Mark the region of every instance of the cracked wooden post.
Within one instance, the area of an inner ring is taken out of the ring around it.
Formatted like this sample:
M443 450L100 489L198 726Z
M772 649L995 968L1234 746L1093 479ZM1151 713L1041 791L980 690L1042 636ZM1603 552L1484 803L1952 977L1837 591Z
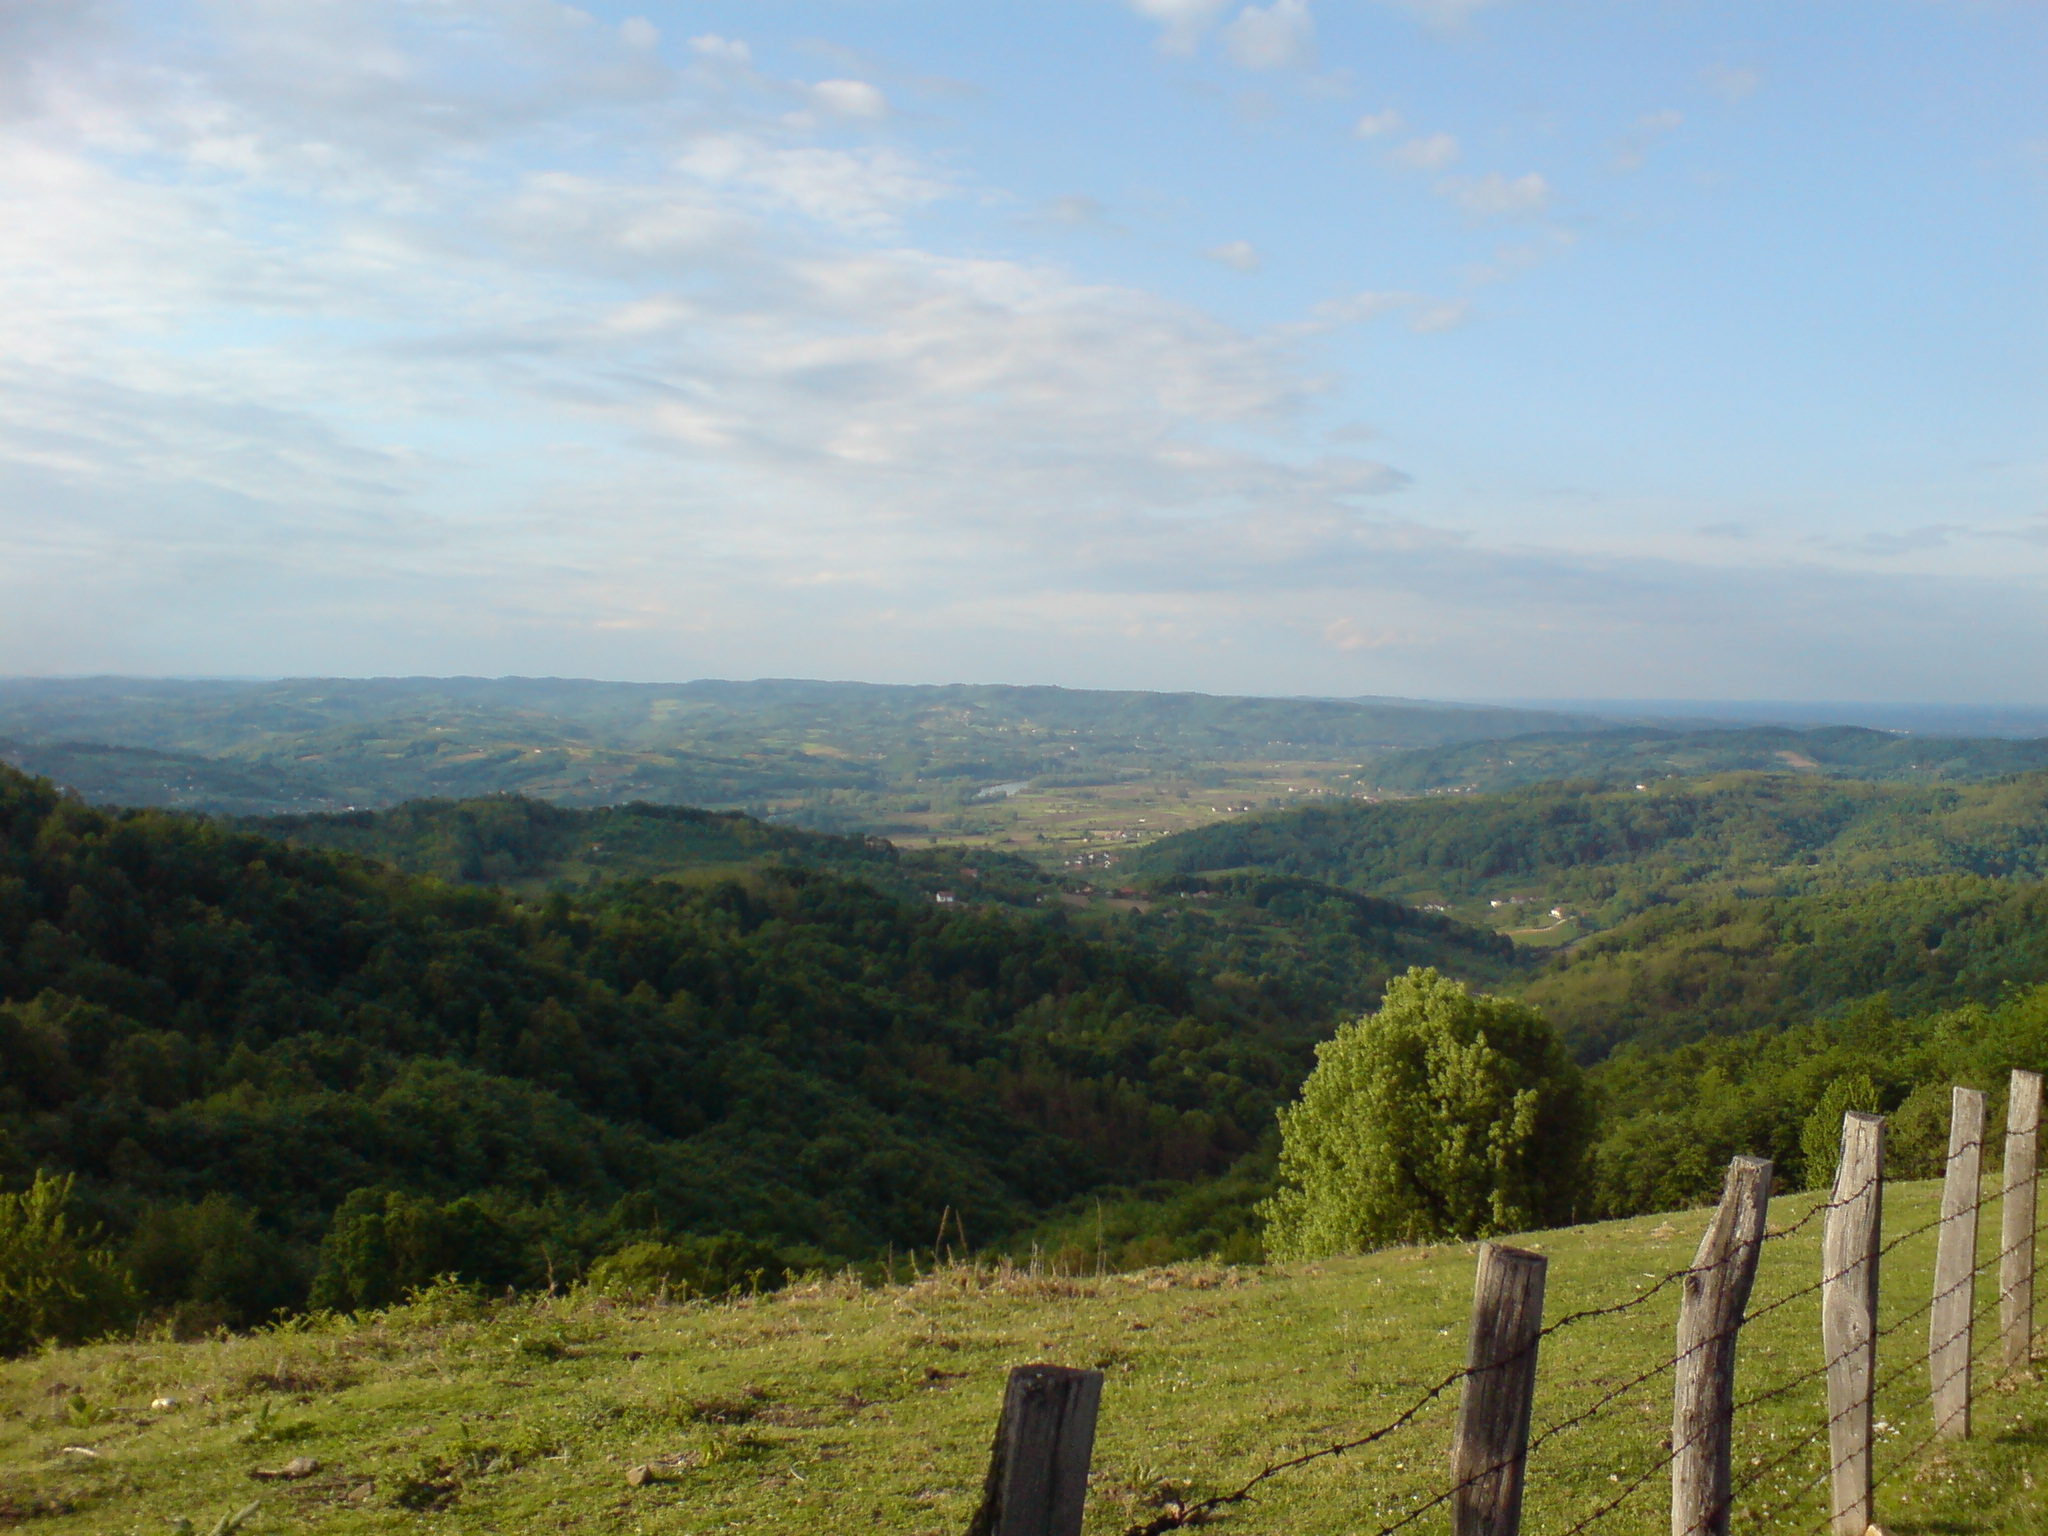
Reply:
M1936 1436L1950 1440L1970 1436L1972 1346L1986 1097L1983 1091L1957 1087L1952 1090L1951 1130L1942 1202L1929 1333L1929 1365L1931 1400Z
M1752 1289L1764 1234L1774 1164L1764 1159L1737 1156L1729 1165L1719 1206L1700 1243L1693 1265L1684 1280L1677 1331L1674 1385L1671 1526L1673 1536L1727 1536L1730 1518L1732 1432L1737 1336Z
M1832 1536L1865 1536L1873 1515L1873 1397L1876 1366L1878 1279L1885 1121L1882 1116L1852 1111L1844 1114L1841 1157L1823 1240L1822 1336L1826 1367Z
M2001 1354L2004 1371L2009 1374L2026 1371L2031 1366L2034 1304L2038 1142L2042 1105L2042 1074L2016 1070L2011 1073L2005 1145L2000 1261Z
M1080 1536L1103 1379L1101 1371L1044 1365L1014 1367L1008 1379L980 1507L968 1528L968 1536Z
M1486 1242L1481 1245L1475 1283L1473 1319L1452 1456L1454 1536L1518 1536L1527 1445L1533 1398L1548 1259L1538 1253Z

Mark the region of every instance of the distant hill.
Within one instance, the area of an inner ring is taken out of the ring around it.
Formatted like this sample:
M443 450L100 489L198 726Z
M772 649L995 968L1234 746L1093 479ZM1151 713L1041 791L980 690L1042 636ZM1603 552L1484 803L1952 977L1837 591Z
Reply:
M646 801L732 808L791 803L808 824L851 831L873 826L918 797L972 798L984 785L1038 781L1105 783L1249 757L1325 758L1349 765L1395 750L1599 723L1592 717L1538 711L1374 700L1282 699L971 685L912 687L782 680L645 685L557 679L304 679L268 682L113 679L0 679L0 729L27 761L98 803L171 804L234 813L391 805L408 799L515 793L576 806ZM175 755L145 765L103 748ZM98 743L54 756L53 743ZM223 764L210 779L193 758Z
M793 865L864 882L920 904L943 896L960 911L983 906L1029 913L1151 954L1309 1032L1376 1005L1388 979L1411 965L1428 965L1480 985L1502 985L1528 974L1535 962L1491 930L1321 882L1289 876L1192 878L1163 882L1136 901L1075 878L1061 878L1012 853L954 848L901 851L883 839L839 836L768 824L740 813L645 805L572 810L512 796L474 800L411 802L385 811L254 819L240 825L300 847L327 848L378 860L406 872L540 895L559 888L594 889L604 882L660 878L694 883Z
M285 810L337 810L343 808L323 784L300 773L261 762L246 762L144 748L69 741L34 743L0 740L0 763L72 788L97 804L144 805L232 814L265 814Z
M1882 883L1795 897L1694 899L1650 911L1574 947L1521 989L1521 995L1545 1010L1580 1055L1594 1058L1625 1042L1652 1048L1827 1015L1856 1000L1884 993L1900 1013L1916 1013L1968 1003L1996 1004L2012 990L2048 981L2048 884L1948 875Z
M1568 908L1586 927L1605 928L1653 905L1702 894L1808 894L1870 882L1955 874L2032 879L2048 876L2048 771L1988 784L1881 784L1782 774L1737 773L1697 780L1672 778L1619 789L1594 782L1553 783L1489 794L1370 803L1342 802L1253 816L1161 840L1130 857L1131 873L1156 877L1245 869L1302 876L1412 903L1440 903L1454 913L1505 923L1513 913L1493 907Z
M1702 730L1631 727L1586 731L1548 732L1430 746L1393 753L1375 761L1361 778L1381 790L1412 793L1449 790L1492 791L1555 780L1590 779L1607 783L1644 781L1676 775L1693 777L1742 770L1917 783L1976 781L2048 767L2048 739L1937 738L1849 727L1798 729L1779 725Z

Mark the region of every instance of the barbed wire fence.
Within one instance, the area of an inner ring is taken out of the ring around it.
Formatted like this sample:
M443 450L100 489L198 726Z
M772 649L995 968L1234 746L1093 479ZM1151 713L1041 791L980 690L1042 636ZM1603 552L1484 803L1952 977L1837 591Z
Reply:
M1648 1513L1656 1488L1669 1487L1673 1536L1728 1536L1735 1521L1796 1536L1863 1536L1876 1517L1876 1496L1944 1443L1969 1437L1974 1386L1988 1374L2016 1375L2031 1362L2042 1075L2012 1073L2001 1179L1989 1194L1982 1174L1985 1094L1955 1088L1941 1214L1906 1231L1882 1238L1884 1119L1845 1113L1841 1160L1832 1192L1783 1228L1768 1228L1771 1164L1737 1157L1692 1265L1656 1276L1631 1298L1541 1322L1548 1261L1539 1251L1480 1244L1466 1365L1430 1382L1394 1414L1358 1434L1273 1459L1226 1492L1170 1502L1121 1536L1161 1536L1251 1505L1295 1472L1405 1438L1456 1396L1447 1481L1409 1496L1370 1536L1393 1536L1444 1510L1455 1536L1521 1536L1525 1490L1540 1486L1548 1449L1628 1403L1655 1412L1645 1393L1671 1376L1671 1430L1655 1452L1575 1516L1536 1521L1539 1536L1581 1536L1626 1510ZM1007 1384L981 1503L968 1536L1080 1536L1102 1380L1101 1372L1034 1364L1014 1369ZM1620 1382L1599 1381L1592 1400L1537 1428L1533 1424L1544 1341L1651 1307L1677 1292L1676 1348ZM1739 1398L1734 1394L1738 1349L1745 1329L1806 1327L1803 1302L1820 1313L1821 1358ZM1884 1260L1931 1232L1938 1235L1932 1294L1879 1325ZM1753 1306L1750 1298L1766 1252L1821 1222L1822 1275ZM1928 1346L1879 1374L1879 1345L1926 1321ZM2002 1215L1996 1251L1979 1257L1980 1214L1996 1201ZM1926 1432L1896 1451L1892 1447L1925 1404ZM1809 1426L1783 1441L1764 1410ZM1912 1398L1881 1422L1875 1410L1904 1390ZM1737 1474L1737 1440L1760 1440ZM1978 1303L1979 1279L1996 1274L1989 1300Z

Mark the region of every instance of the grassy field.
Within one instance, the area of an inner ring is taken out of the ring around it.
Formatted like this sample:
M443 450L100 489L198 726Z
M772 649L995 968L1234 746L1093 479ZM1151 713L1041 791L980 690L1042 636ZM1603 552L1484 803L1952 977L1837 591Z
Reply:
M723 1303L622 1304L587 1295L486 1305L453 1291L377 1316L200 1343L122 1342L14 1361L0 1371L0 1523L57 1533L210 1531L221 1517L261 1500L243 1531L961 1532L972 1514L1005 1369L1030 1360L1097 1365L1108 1373L1087 1530L1120 1533L1170 1500L1229 1488L1273 1458L1372 1429L1461 1363L1474 1258L1458 1244L1283 1268L1194 1267L1079 1279L958 1265L879 1287L833 1280ZM1899 1536L2048 1530L2048 1390L2031 1376L1980 1390L1977 1436L1965 1447L1901 1461L1926 1434L1924 1320L1932 1234L1907 1240L1885 1259L1884 1316L1906 1322L1881 1346L1880 1393L1880 1519ZM1378 1532L1443 1484L1450 1394L1378 1446L1278 1477L1219 1521L1220 1530L1297 1535ZM1534 1452L1525 1531L1563 1534L1659 1463L1670 1377L1660 1374ZM1704 1212L1534 1234L1551 1260L1547 1317L1632 1300L1692 1257ZM1540 1434L1669 1356L1677 1290L1668 1286L1632 1310L1567 1326L1544 1342L1535 1423ZM1797 1491L1824 1453L1798 1443L1824 1421L1815 1380L1739 1417L1737 1475L1762 1478L1740 1501L1737 1530L1808 1531L1822 1513L1816 1495ZM1819 1358L1817 1307L1810 1295L1776 1309L1744 1332L1741 1395L1792 1380ZM1766 1248L1754 1306L1797 1290L1818 1275L1818 1220ZM1668 1530L1666 1479L1655 1474L1591 1530L1640 1533ZM1903 1235L1936 1209L1933 1184L1889 1187L1886 1230ZM251 1480L298 1457L319 1469L295 1480ZM1775 1201L1773 1226L1794 1222L1818 1196ZM1446 1529L1441 1508L1406 1529ZM1987 1212L1982 1252L1994 1246L1996 1214Z
M1359 793L1349 781L1351 765L1319 761L1247 761L1205 765L1196 778L1163 771L1112 783L1067 787L1017 787L1010 793L986 792L964 804L940 804L921 812L893 811L881 818L882 830L901 847L951 846L996 847L1028 856L1054 869L1114 869L1123 854L1164 837L1246 814ZM803 801L777 806L802 820Z

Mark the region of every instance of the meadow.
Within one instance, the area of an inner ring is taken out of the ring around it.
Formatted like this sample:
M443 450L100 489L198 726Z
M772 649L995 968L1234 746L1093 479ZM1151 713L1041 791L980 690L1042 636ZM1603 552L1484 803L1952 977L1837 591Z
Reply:
M503 1531L959 1533L973 1513L1005 1371L1033 1359L1096 1366L1107 1374L1087 1531L1110 1536L1245 1480L1268 1462L1384 1424L1462 1364L1475 1250L1457 1243L1282 1267L1187 1266L1099 1276L1038 1264L897 1262L894 1283L816 1277L774 1293L716 1301L612 1300L587 1291L496 1301L443 1286L398 1309L185 1343L151 1336L45 1353L0 1365L0 1521L47 1533L203 1531L257 1502L242 1531ZM1705 1211L1535 1233L1519 1240L1550 1256L1548 1317L1639 1302L1562 1328L1543 1343L1525 1531L1561 1534L1613 1502L1591 1531L1644 1534L1668 1528L1662 1459L1677 1288L1655 1282L1692 1261ZM1885 1258L1879 1413L1879 1518L1897 1536L2041 1531L2040 1481L2048 1478L2048 1391L2037 1378L1980 1383L1976 1437L1963 1446L1909 1456L1926 1435L1924 1316L1934 1238L1910 1236ZM1798 1380L1820 1356L1815 1298L1795 1295L1818 1275L1818 1194L1773 1201L1772 1230L1794 1229L1765 1248L1752 1311L1792 1296L1744 1330L1738 1396L1794 1385L1738 1417L1738 1530L1803 1532L1824 1513L1806 1482L1822 1461L1806 1439L1824 1420L1819 1380ZM1381 1531L1443 1485L1452 1393L1381 1443L1273 1478L1216 1523L1219 1530L1300 1536ZM1937 1209L1935 1184L1888 1185L1886 1232L1912 1233ZM1980 1253L1991 1251L1996 1217L1987 1211ZM1442 1529L1440 1507L1407 1528ZM307 1476L258 1481L297 1462Z

